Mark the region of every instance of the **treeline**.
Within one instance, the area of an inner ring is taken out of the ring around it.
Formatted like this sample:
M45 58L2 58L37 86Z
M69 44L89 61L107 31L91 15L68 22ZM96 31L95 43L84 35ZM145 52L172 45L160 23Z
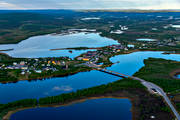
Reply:
M10 56L6 54L0 53L0 64L3 64L1 63L6 64L14 62L18 62L23 60L27 60L24 58L16 58L10 57Z
M0 120L1 120L3 116L7 114L9 111L19 109L17 108L31 107L36 107L37 105L37 100L35 99L24 99L26 100L22 100L10 103L6 104L0 104Z
M148 58L150 59L144 60L144 62L145 66L140 69L139 71L134 74L134 76L136 76L140 78L145 79L147 81L152 82L158 85L163 88L165 92L175 92L175 91L180 89L180 80L176 79L175 79L171 76L170 75L171 72L177 69L180 69L180 62L173 61L169 60L153 58Z
M80 72L88 71L92 69L88 67L81 67L83 66L79 67L69 66L69 70L68 68L67 70L62 68L63 67L59 68L58 67L58 71L54 71L50 70L45 72L40 73L36 73L34 72L28 76L29 81L30 80L33 79L37 79L51 77L66 76L74 74Z
M156 116L156 117L160 119L162 114L168 117L166 118L168 119L172 117L165 107L167 106L162 102L162 101L161 97L155 96L151 94L148 93L146 89L139 81L133 80L126 78L128 79L124 79L105 85L103 85L91 88L80 90L71 93L63 94L56 96L48 97L39 99L39 102L35 99L28 99L15 102L6 104L0 104L0 119L5 115L6 115L8 111L15 110L19 108L29 107L33 107L47 105L57 105L55 104L61 105L65 103L68 103L78 99L92 97L105 95L110 94L118 93L114 95L120 94L118 92L122 93L124 92L128 96L133 99L133 103L135 107L134 112L138 113L137 114L136 117L141 120L145 120L148 119L150 114L152 114ZM160 113L161 115L158 114Z
M9 71L11 70L0 70L0 82L7 82L8 81L15 82L19 79L18 78L9 74Z
M57 96L42 98L39 100L39 105L46 105L53 104L57 104L61 103L62 104L66 102L81 98L85 97L89 97L95 95L102 95L106 93L110 93L120 90L129 90L139 88L145 89L145 87L138 81L133 80L129 79L124 79L122 80L107 84L108 85L103 85L96 87L80 90L78 90L78 91L67 94L62 94Z
M96 87L80 90L78 90L75 92L64 94L63 94L56 96L48 97L44 98L40 98L39 101L39 102L35 99L27 99L14 102L6 104L0 104L0 120L1 120L2 117L8 113L8 111L15 110L19 108L30 107L35 107L38 105L45 105L60 104L67 103L65 102L76 100L74 99L79 99L85 97L90 97L94 95L102 95L105 93L111 93L120 90L124 90L131 91L132 93L131 89L135 89L139 88L141 89L145 89L145 87L138 81L133 80L129 79L124 79L112 83L106 84L108 85L103 85Z

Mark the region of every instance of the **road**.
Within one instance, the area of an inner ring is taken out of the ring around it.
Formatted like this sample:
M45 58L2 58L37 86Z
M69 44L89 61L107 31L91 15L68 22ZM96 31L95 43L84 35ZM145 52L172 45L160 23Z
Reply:
M92 67L97 69L98 70L105 71L107 73L113 74L126 77L129 78L140 81L148 90L149 92L153 93L153 89L152 91L153 88L156 92L157 90L157 94L161 95L165 101L171 109L177 119L178 120L180 120L180 116L179 114L172 104L170 100L166 94L161 87L158 86L153 83L149 82L146 81L140 78L136 77L123 74L116 72L101 68L95 64L93 63L85 63L86 66Z

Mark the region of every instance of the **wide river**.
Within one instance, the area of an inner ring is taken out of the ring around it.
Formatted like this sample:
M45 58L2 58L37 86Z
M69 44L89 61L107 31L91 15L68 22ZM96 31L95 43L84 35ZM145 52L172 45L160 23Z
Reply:
M65 77L60 77L50 78L43 80L39 80L28 82L30 81L20 81L16 83L0 84L0 103L5 103L17 100L28 98L38 98L42 97L58 95L64 93L75 91L78 89L88 88L91 87L109 83L120 79L122 78L104 73L99 71L93 70L94 71L77 73L77 74ZM108 69L129 75L133 75L136 72L142 67L144 66L143 60L149 58L149 57L158 58L162 58L172 60L180 61L180 55L174 54L166 55L168 54L161 54L164 52L133 52L135 53L120 55L111 58L112 62L116 63L110 67L106 68ZM117 63L116 62L120 61Z
M14 44L0 45L0 50L13 49L15 50L10 51L3 52L6 53L13 57L23 57L28 58L47 57L51 57L68 56L72 58L73 58L87 51L88 50L73 50L72 54L71 52L70 54L69 50L62 50L50 51L50 49L65 48L84 47L101 47L116 44L120 44L112 39L110 39L105 37L101 37L98 33L76 33L78 34L60 35L51 35L53 34L37 36L28 38L29 39L24 40L17 44Z
M0 103L6 103L18 100L29 98L37 98L37 99L42 97L53 96L78 90L78 89L82 89L100 85L105 84L119 80L122 78L105 73L99 71L93 70L94 71L77 73L77 74L65 77L58 77L50 78L43 80L30 81L24 80L16 83L0 84ZM119 99L110 99L103 99L89 100L85 102L63 107L53 108L40 108L24 110L16 113L11 117L11 120L19 120L24 119L21 117L26 117L27 120L32 119L42 119L47 120L53 116L55 120L61 118L69 118L66 120L71 120L73 115L75 119L81 120L87 115L86 119L101 119L101 116L104 117L103 120L109 119L114 116L113 120L114 119L124 119L128 120L131 119L130 106L129 100ZM98 47L105 46L113 44L118 44L117 42L107 38L102 37L97 34L93 33L89 34L81 33L63 36L55 36L49 35L32 37L28 39L17 44L11 45L0 45L0 49L5 49L14 48L14 51L7 51L8 54L14 57L42 57L61 56L68 55L63 51L49 51L49 49L57 48L78 47ZM180 61L180 55L174 54L166 55L168 54L161 54L164 52L155 52L148 51L144 52L136 52L129 54L118 55L109 59L115 64L107 68L107 69L129 75L132 75L144 66L143 60L150 57L157 58L164 58L164 59ZM71 55L70 53L70 57L74 57L86 51L82 51L77 54ZM108 112L108 114L104 114L104 116L101 114ZM77 43L73 41L79 42ZM92 115L97 114L99 115Z
M100 99L93 99L85 101L85 102L73 104L72 105L54 108L51 107L43 108L28 109L26 110L20 111L16 113L11 116L10 120L130 120L132 119L131 110L131 102L127 99L107 98L102 98Z

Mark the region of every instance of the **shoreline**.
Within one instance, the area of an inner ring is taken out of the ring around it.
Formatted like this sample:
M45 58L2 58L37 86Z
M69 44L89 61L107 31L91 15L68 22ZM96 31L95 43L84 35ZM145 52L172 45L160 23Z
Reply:
M16 81L2 81L2 82L0 82L1 84L15 83L20 81L36 81L36 80L44 80L44 79L55 78L55 77L67 77L67 76L75 75L76 74L81 72L87 72L92 70L76 71L76 72L71 72L67 74L61 74L61 75L50 75L50 76L46 76L46 77L38 77L38 78L35 78L33 79L33 78L30 78L30 79L20 79ZM92 69L93 70L93 69Z
M170 75L172 78L177 79L179 80L180 78L175 77L180 74L180 68L178 69L177 69L171 72Z
M98 99L105 98L111 98L122 99L126 99L130 100L130 101L132 105L131 109L130 110L130 111L132 115L132 120L137 120L135 119L136 113L133 111L135 110L135 106L133 104L133 100L130 99L132 98L126 97L119 97L111 95L109 96L105 96L101 95L103 96L91 97L89 97L76 100L74 100L70 102L68 102L64 104L61 104L57 105L59 104L51 105L46 105L34 107L27 107L21 108L14 110L10 111L4 116L3 116L2 120L9 120L11 116L17 112L22 111L27 109L40 108L51 107L55 108L59 107L68 106L75 104L82 103L88 100Z
M91 69L91 70L80 71L67 74L56 75L52 75L44 77L41 77L29 79L20 79L16 81L4 81L0 82L0 83L4 84L9 83L15 83L21 81L28 81L39 80L51 78L58 77L63 77L70 76L76 74L80 72L87 72L95 69ZM136 52L144 52L148 51L157 52L155 51L160 52L164 52L161 54L165 54L165 51L161 50L145 50L135 49L133 50L125 51L122 53L117 54L113 55L110 57L107 58L110 59L112 57L119 55L130 54ZM9 57L14 58L10 56L6 53L0 53L1 54L7 55ZM112 65L113 64L110 64L106 66L104 67L108 67ZM169 53L172 54L180 54L180 53ZM174 78L173 75L172 77Z
M13 49L3 49L5 50L0 50L0 52L9 51L15 50Z
M62 50L84 50L97 49L101 49L101 47L81 47L83 48L79 47L75 47L73 48L61 48L49 49L49 51L53 51Z

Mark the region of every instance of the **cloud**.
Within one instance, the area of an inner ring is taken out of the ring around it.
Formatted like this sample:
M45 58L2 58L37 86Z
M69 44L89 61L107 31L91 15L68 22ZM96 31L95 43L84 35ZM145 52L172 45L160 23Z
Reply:
M17 5L9 3L4 1L0 1L0 9L24 9L22 7L18 7Z
M3 2L0 2L0 9L5 8L10 9L14 8L15 9L180 9L180 0L148 0L150 1L144 0L3 0Z
M62 86L58 87L60 86L56 86L51 89L54 91L72 91L73 88L69 86Z

